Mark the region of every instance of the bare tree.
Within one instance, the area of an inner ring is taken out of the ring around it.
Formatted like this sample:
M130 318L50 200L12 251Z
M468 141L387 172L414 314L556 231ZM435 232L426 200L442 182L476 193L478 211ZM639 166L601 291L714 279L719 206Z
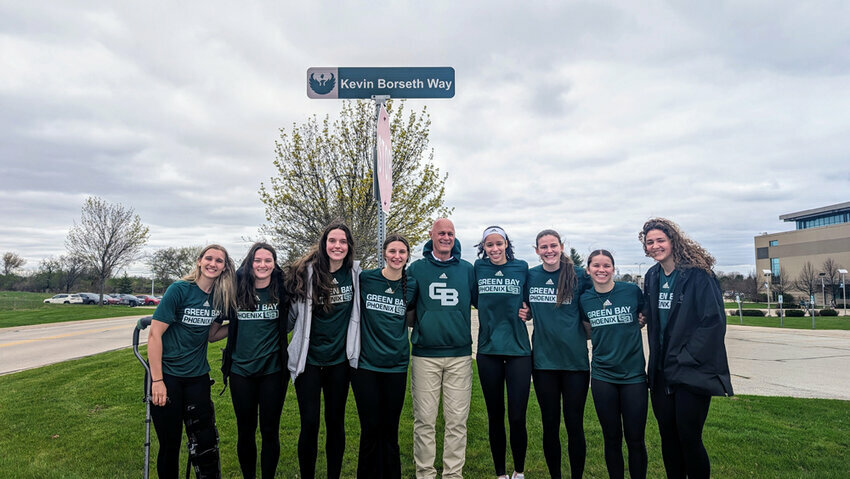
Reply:
M20 268L25 264L26 264L26 260L15 252L5 252L2 257L3 265L3 274L8 275Z
M794 288L795 289L804 293L807 295L806 299L814 295L818 284L818 274L811 262L807 261L804 265L797 277L793 282Z
M70 255L64 255L59 257L60 267L62 274L60 278L60 286L64 292L69 293L76 283L79 278L86 272L86 265L82 258Z
M80 257L91 269L97 277L101 304L106 280L110 278L116 270L126 266L138 258L142 247L148 240L148 227L143 225L134 210L119 204L110 204L99 197L88 197L83 205L80 224L75 222L68 234L66 247L72 255Z
M794 288L794 283L789 276L786 269L784 267L780 267L779 274L774 276L772 280L773 286L774 291L778 294L787 295L790 290ZM786 303L790 302L792 298L783 298Z
M175 280L190 273L202 248L201 246L189 246L177 248L171 247L158 250L148 258L147 262L156 280L166 287Z
M42 283L41 285L46 292L50 292L54 286L58 281L54 282L54 280L61 272L62 265L59 259L52 257L46 257L39 264L38 274L37 275Z
M822 266L823 277L826 289L828 290L833 301L834 302L838 295L839 275L838 271L841 267L833 258L829 257L824 262Z

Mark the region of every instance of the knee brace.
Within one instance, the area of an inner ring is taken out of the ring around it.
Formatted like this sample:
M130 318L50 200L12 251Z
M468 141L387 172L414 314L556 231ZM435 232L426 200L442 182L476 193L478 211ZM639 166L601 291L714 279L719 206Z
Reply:
M221 477L218 444L219 438L214 417L214 409L212 401L210 401L208 414L193 404L186 405L186 429L188 440L187 445L189 456L189 461L195 470L195 474L198 479L217 479Z

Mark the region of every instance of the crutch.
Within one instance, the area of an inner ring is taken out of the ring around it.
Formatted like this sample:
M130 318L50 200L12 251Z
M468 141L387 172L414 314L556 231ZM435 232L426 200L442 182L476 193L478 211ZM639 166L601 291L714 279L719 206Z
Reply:
M133 334L133 352L146 371L145 378L144 400L145 406L145 440L144 447L145 451L144 472L144 479L149 479L150 453L151 402L152 398L151 394L152 382L150 368L147 362L139 352L139 339L140 331L145 329L151 324L152 316L148 316L140 319L135 328Z

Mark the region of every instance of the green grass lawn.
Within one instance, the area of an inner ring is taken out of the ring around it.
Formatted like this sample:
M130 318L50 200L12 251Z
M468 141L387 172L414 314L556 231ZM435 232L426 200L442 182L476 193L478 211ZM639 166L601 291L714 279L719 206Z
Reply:
M743 324L737 314L733 316L727 316L727 325L734 325L771 327L780 328L780 317L755 317L743 316ZM820 330L850 330L850 318L844 317L815 316L815 329ZM782 328L795 329L812 329L812 318L807 316L805 317L785 317L782 323Z
M53 295L48 294L0 291L0 328L80 320L152 314L154 307L142 307L132 308L128 306L114 305L105 306L74 304L44 304L43 300Z
M142 369L129 348L0 377L0 478L87 478L140 477L143 466L144 410L142 401ZM713 400L704 435L716 478L850 478L850 465L845 456L850 444L850 401L741 396ZM468 424L469 436L465 477L484 478L494 477L487 436L487 418L478 380L473 384L473 405ZM228 392L219 397L220 383L213 386L221 444L224 477L240 477L236 454L235 421ZM283 413L281 432L282 451L278 477L297 478L297 441L299 422L294 390L290 385ZM586 478L607 478L603 457L602 436L590 398L584 415L588 449ZM528 411L529 444L526 471L528 477L548 477L542 451L539 409L532 390ZM346 424L347 448L342 477L355 477L359 428L353 395L349 396ZM413 477L411 404L408 393L399 432L404 477ZM646 431L650 478L664 477L656 422L650 412ZM213 345L209 352L214 378L221 378L216 368L220 345ZM323 476L325 468L321 445L317 474ZM562 445L566 447L566 434L562 425ZM155 438L152 453L154 462L157 447ZM569 470L564 450L564 471ZM180 456L185 461L185 448Z

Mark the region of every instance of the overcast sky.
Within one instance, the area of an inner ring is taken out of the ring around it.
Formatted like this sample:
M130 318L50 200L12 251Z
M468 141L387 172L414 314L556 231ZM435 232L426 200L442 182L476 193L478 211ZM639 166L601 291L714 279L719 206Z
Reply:
M656 215L672 218L716 256L719 270L749 272L754 264L753 235L794 229L778 215L847 201L850 182L850 2L622 2L606 1L370 2L73 2L0 0L0 252L17 251L33 270L44 257L65 253L64 240L86 197L93 195L134 208L151 230L147 253L165 247L220 242L241 259L265 218L257 189L273 175L274 143L280 131L313 115L337 114L339 101L307 99L305 73L311 66L452 66L456 72L456 96L450 100L409 100L408 108L428 107L432 119L431 142L438 167L448 175L446 200L469 260L483 227L500 223L514 239L519 256L537 265L531 246L539 229L554 227L582 254L600 246L612 250L623 273L650 266L635 236L645 220ZM138 262L130 273L147 274L147 267Z

